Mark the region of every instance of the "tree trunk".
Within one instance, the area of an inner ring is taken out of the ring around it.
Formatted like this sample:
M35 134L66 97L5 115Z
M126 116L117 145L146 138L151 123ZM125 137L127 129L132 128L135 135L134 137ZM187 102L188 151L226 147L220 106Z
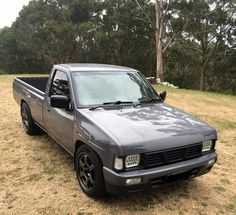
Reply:
M170 45L175 43L176 40L180 37L182 32L186 25L187 21L185 20L180 26L178 30L174 33L173 33L172 37L164 43L163 41L165 37L167 20L168 19L167 14L169 10L170 0L157 0L155 1L156 19L155 31L156 35L156 78L159 78L161 82L163 82L165 78L164 73L164 66L163 57L166 50ZM138 2L137 0L135 1Z
M204 91L205 89L205 76L206 72L207 64L205 61L202 65L200 76L200 82L199 89L200 91Z
M158 0L156 0L156 78L159 78L162 83L164 80L163 63L163 43L162 45L164 25L163 18L164 20L163 13L163 3L162 1L158 2Z
M156 67L157 75L156 73L157 78L159 78L162 83L164 80L163 65L163 58L162 47L160 43L157 48L157 53L156 57L157 55L156 59L157 63L156 61Z
M200 82L199 89L200 91L204 91L204 85L205 73L203 68L201 69L200 78Z

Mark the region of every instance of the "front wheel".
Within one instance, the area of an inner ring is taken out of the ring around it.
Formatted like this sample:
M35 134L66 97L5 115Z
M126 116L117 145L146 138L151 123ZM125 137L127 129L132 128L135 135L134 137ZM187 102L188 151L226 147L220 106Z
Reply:
M104 195L105 191L104 180L102 170L102 164L99 158L90 148L85 145L82 145L78 150L75 157L75 167L78 181L84 193L91 197L99 197L103 195Z

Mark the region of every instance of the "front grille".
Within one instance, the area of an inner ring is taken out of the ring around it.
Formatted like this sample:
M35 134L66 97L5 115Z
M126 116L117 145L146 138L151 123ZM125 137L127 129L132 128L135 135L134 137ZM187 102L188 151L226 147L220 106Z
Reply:
M200 143L198 143L196 144L183 147L174 148L166 150L158 151L147 153L145 154L145 158L144 167L147 168L165 165L168 164L186 160L193 158L195 158L201 156L202 144Z

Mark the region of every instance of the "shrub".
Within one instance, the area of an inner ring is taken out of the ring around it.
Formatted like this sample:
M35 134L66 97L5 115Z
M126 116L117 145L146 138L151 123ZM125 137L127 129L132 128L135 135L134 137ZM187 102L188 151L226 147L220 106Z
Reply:
M178 89L179 87L169 83L170 82L161 82L159 78L157 80L156 78L156 83L160 85L165 86L172 88Z

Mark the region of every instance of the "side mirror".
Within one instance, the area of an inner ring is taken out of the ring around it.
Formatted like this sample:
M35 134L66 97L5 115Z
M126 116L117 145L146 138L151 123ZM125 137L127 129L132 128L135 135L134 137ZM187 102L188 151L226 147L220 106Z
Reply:
M166 91L163 91L159 93L160 98L164 101L163 102L165 101L167 93Z
M63 109L69 110L70 104L69 98L67 96L59 95L53 95L52 97L51 95L50 102L51 107Z

